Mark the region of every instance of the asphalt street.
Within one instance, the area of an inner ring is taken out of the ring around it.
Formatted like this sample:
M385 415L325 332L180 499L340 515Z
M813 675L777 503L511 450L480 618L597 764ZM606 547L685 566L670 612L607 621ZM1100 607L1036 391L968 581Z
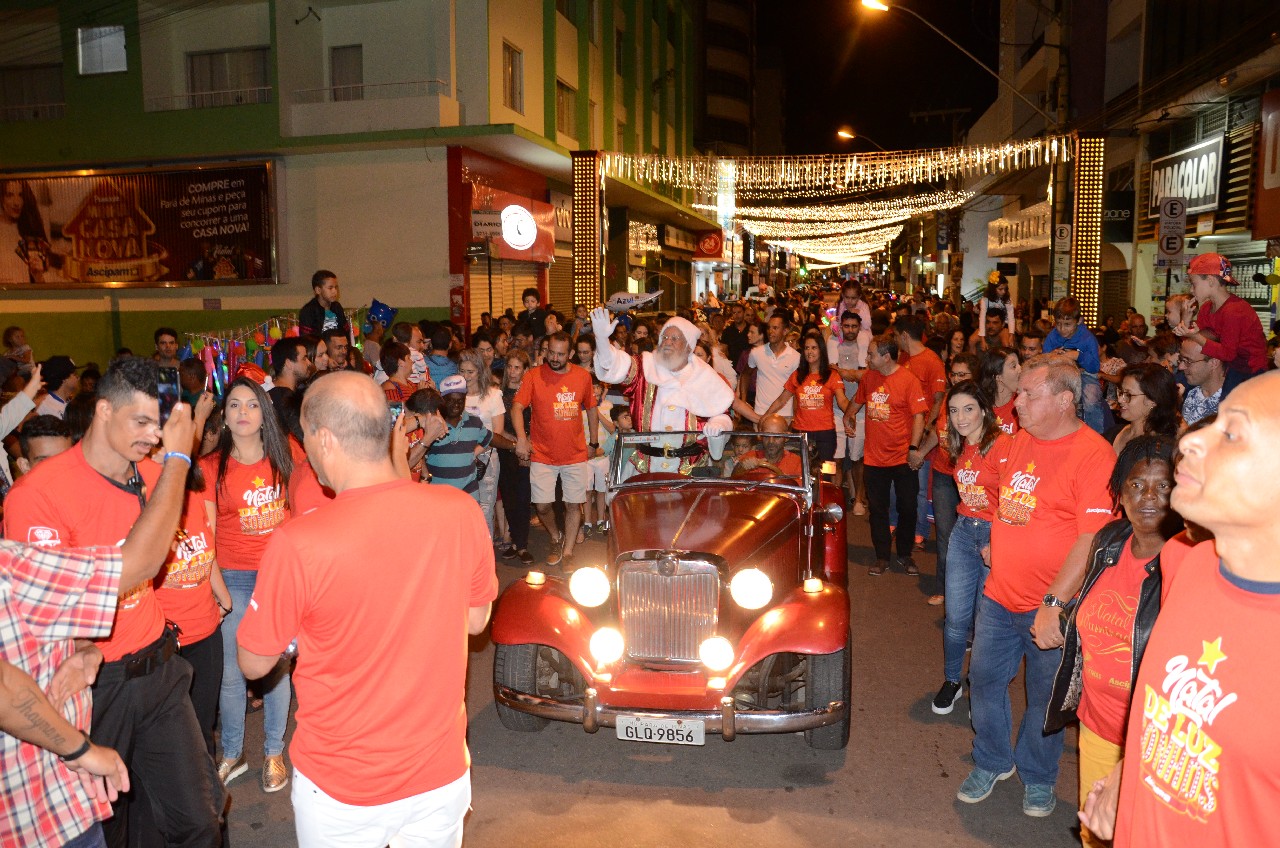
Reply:
M709 736L704 748L619 741L608 727L591 736L576 725L554 723L539 733L509 732L498 722L491 689L493 646L484 636L473 640L468 689L474 803L464 838L468 848L556 845L560 848L763 845L828 846L1023 846L1065 848L1079 844L1075 829L1076 775L1075 730L1069 730L1057 791L1059 806L1049 818L1033 819L1021 813L1022 786L1016 777L999 784L992 796L977 806L958 802L954 793L971 766L967 695L949 716L934 716L929 703L941 682L941 608L925 604L933 584L933 549L916 555L923 574L915 579L895 571L876 578L865 574L870 555L867 519L850 517L850 588L852 600L854 717L850 743L846 751L828 752L808 749L801 735L740 736L730 744ZM235 846L288 846L295 844L289 789L269 796L259 786L262 723L260 713L249 716L246 744L251 770L232 784L231 837ZM605 554L603 542L588 542L576 557L580 563ZM1017 723L1024 701L1019 677L1010 688ZM500 561L499 574L504 586L524 574ZM430 655L424 652L422 686L430 685ZM546 534L534 529L534 545L545 544Z

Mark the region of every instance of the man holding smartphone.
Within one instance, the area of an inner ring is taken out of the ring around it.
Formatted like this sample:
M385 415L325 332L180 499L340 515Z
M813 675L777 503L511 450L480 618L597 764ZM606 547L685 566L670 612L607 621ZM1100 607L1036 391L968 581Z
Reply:
M154 572L123 583L109 635L93 643L103 662L93 686L92 725L96 742L118 749L136 779L135 796L147 798L154 823L169 843L214 846L220 844L219 817L223 799L212 758L208 755L190 699L191 666L177 654L177 634L167 626L151 585ZM50 459L19 480L5 502L5 537L48 548L114 546L126 538L157 486L161 465L143 461L161 439L158 366L153 360L127 356L113 362L99 384L93 420L81 443ZM195 434L190 413L184 405L164 429L164 465L189 464ZM109 845L124 845L128 840L128 800L121 798L113 805L114 815L105 825Z

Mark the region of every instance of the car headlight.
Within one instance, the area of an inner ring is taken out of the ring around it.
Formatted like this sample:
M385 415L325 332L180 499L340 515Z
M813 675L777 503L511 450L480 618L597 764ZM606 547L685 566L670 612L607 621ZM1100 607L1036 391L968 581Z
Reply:
M734 659L734 649L729 640L721 636L716 636L707 639L700 645L699 654L701 660L711 671L723 671L731 665Z
M759 569L753 568L747 568L736 573L731 580L730 585L731 596L738 605L746 609L759 609L767 605L772 598L773 590L773 584L767 575Z
M579 604L585 607L593 608L602 605L608 599L610 592L610 582L606 573L598 567L585 567L575 570L569 579L569 588L572 598Z
M620 632L614 628L604 627L596 631L590 639L589 648L593 657L599 665L606 665L617 661L622 655L624 648L624 641Z

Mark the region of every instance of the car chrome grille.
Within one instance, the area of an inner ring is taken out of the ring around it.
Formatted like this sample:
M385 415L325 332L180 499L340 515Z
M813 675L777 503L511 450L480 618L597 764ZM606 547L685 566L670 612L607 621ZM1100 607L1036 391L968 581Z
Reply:
M619 612L628 656L635 660L694 662L699 661L699 645L716 632L720 589L719 571L713 563L683 560L661 567L657 559L625 563L619 570Z

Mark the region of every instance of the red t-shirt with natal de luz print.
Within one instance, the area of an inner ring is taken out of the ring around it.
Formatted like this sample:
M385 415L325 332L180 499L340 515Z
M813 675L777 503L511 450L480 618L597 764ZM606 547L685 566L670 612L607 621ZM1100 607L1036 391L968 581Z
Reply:
M1079 535L1095 533L1113 518L1113 504L1107 484L1117 456L1108 442L1082 423L1074 433L1052 441L1039 440L1023 429L1014 436L1000 481L999 499L991 536L991 568L984 593L1011 612L1027 612L1038 608Z
M560 466L586 462L588 458L582 415L584 410L597 407L590 374L582 367L571 364L563 375L544 364L527 372L513 401L531 410L531 425L527 434L532 448L532 462Z
M212 529L209 525L204 499L199 492L187 492L179 527L164 566L154 581L156 596L165 618L180 626L182 645L190 645L212 635L219 627L221 616L209 581L215 558Z
M1276 645L1280 643L1280 583L1250 583L1224 574L1212 540L1197 545L1178 566L1146 648L1133 695L1126 745L1115 841L1117 848L1162 848L1180 846L1216 848L1276 845L1280 835L1280 735L1276 728L1277 705L1280 701L1280 679L1276 674Z
M931 408L918 379L907 368L899 367L891 374L886 376L872 369L866 371L855 396L857 402L866 405L864 462L871 467L889 467L906 464L913 428L913 419L916 414L927 413Z
M284 485L273 481L270 463L265 456L255 463L245 465L229 457L222 483L217 482L218 456L214 452L199 460L207 484L203 494L205 502L216 504L215 532L219 566L225 570L258 570L262 552L271 533L289 517Z
M69 548L122 545L143 509L138 494L120 487L89 465L81 443L46 461L17 481L5 500L5 538L42 547ZM165 618L149 580L126 592L120 597L110 637L95 642L108 663L143 648L161 636ZM148 495L153 491L162 470L160 465L145 459L136 466Z
M837 370L832 367L826 381L822 380L819 373L815 370L807 375L802 382L798 379L798 372L793 372L784 386L784 391L791 393L795 397L794 414L792 429L799 432L819 432L833 429L835 425L834 416L835 394L844 392L844 384Z

